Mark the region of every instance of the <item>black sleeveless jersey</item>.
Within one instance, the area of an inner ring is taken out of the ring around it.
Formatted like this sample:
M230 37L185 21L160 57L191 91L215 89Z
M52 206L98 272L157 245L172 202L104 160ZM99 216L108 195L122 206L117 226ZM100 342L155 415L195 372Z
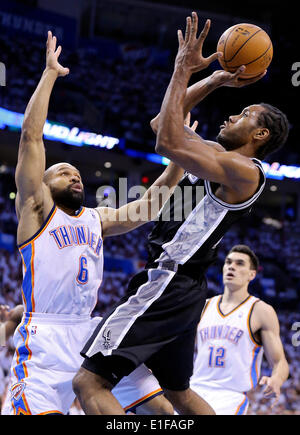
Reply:
M148 243L147 247L149 256L146 268L156 267L161 262L173 262L189 273L200 277L216 257L216 247L230 227L242 217L250 213L253 205L263 191L266 180L261 162L253 157L253 162L260 170L260 181L256 192L250 199L240 204L227 204L214 195L217 186L206 180L202 180L197 177L187 173L183 177L172 195L162 208L151 232L148 237Z

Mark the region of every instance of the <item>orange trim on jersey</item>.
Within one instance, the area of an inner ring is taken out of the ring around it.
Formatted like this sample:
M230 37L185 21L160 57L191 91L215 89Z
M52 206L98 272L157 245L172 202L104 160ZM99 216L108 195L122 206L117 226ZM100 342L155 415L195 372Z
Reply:
M201 321L204 314L208 306L212 299L212 298L208 300L204 308L203 309L202 313L201 314L200 321Z
M235 413L235 415L239 415L238 414L241 408L245 403L247 400L248 399L246 395L245 396L245 397L241 404L239 405ZM241 413L244 414L244 413L245 412Z
M250 375L251 385L251 389L254 388L253 378L252 373L252 366L255 356L256 351L259 347L260 348L262 347L258 345L254 347L252 353L252 362L250 368ZM257 380L258 380L258 373L257 360L256 358L254 369L255 367L255 371Z
M26 333L27 331L27 336L25 342L25 346L28 351L28 359L26 360L30 360L32 356L32 352L28 346L29 337L29 333L28 328L31 322L32 318L32 313L30 313L29 318L29 320L26 326L25 327ZM25 360L22 364L24 368L25 376L28 377L28 371L25 362ZM25 400L25 393L24 395L24 402Z
M260 346L261 348L261 343L258 342L255 338L254 334L252 332L250 324L250 320L251 316L254 306L260 300L255 300L250 309L248 314L247 321L247 325L249 336L251 340L255 346Z
M26 415L32 415L32 414L29 407L28 403L26 399L25 393L24 392L22 396L27 412L29 413Z
M27 317L23 316L23 320L20 325L19 325L17 329L18 329L18 331L22 337L23 337L19 330L24 324L26 319L26 318ZM18 366L19 364L20 355L18 349L18 348L15 349L17 357L16 362ZM16 374L15 368L13 369L16 377L18 380L17 372Z
M32 412L31 412L27 401L25 395L25 393L23 393L23 395L21 397L24 403L26 409L26 413L22 407L19 408L18 411L17 411L12 399L11 403L14 411L14 415L32 415Z
M29 349L28 344L29 336L28 327L30 324L32 316L32 315L30 312L29 319L29 320L27 324L24 328L25 328L26 332L25 346L28 352L28 360L30 360L32 355L32 351ZM22 362L22 364L24 371L25 377L28 377L28 373L26 365L24 360L24 362ZM20 327L24 325L26 318L24 315L24 319L22 324L18 327L18 331L22 338L24 339L24 338L19 329ZM17 359L17 366L20 362L20 355L18 351L18 349L16 349ZM18 377L14 368L14 372L17 378L19 378Z
M31 280L31 308L30 312L34 312L35 311L34 290L34 262L35 246L33 242L34 241L30 242L25 246L31 245L31 256L30 260ZM27 302L24 294L23 285L22 286L22 297L25 309L24 312L28 312ZM24 269L24 277L27 271L26 265L21 250L20 251L20 252L22 262Z
M25 346L28 352L28 356L27 360L30 360L32 356L32 352L28 346L29 334L28 327L30 324L32 318L32 314L30 312L28 322L26 326L24 326L26 333ZM24 402L27 413L25 413L23 409L18 410L17 416L18 415L22 414L25 415L31 415L31 412L28 403L26 399L25 393L22 393L22 398ZM25 378L28 377L28 371L24 360L22 363L23 371L24 369ZM27 320L25 316L23 316L23 321L18 327L18 331L20 334L22 338L24 338L19 329L23 326L26 320ZM17 357L16 362L18 366L20 363L20 354L18 350L18 348L16 348L16 353ZM16 377L19 381L19 379L14 366L13 370ZM12 400L12 404L14 411L15 416L16 414L16 409Z
M14 415L16 415L16 409L14 404L12 400L11 403L11 404L13 408Z
M34 293L34 261L35 249L34 244L32 241L31 244L32 252L30 265L31 269L31 281L32 291L31 296L32 312L35 312L35 308Z
M222 313L220 308L220 304L222 296L221 294L217 303L217 310L220 315L224 318L228 316L234 312L238 309L249 300L250 297L251 299L251 295L250 295L241 303L235 308L231 311L229 313L225 314Z
M22 296L24 307L24 312L25 312L29 311L27 309L27 304L26 299L24 293L23 286L23 284L21 288L22 290ZM21 250L20 252L21 258L24 269L24 276L25 276L27 268L26 267L23 257Z
M21 250L27 246L35 241L45 230L51 221L53 217L57 210L57 206L56 205L52 213L48 219L48 221L44 223L40 230L36 233L33 239L29 239L28 241L23 244L20 244L19 246L19 250Z
M70 217L77 218L81 217L85 210L85 207L82 207L82 209L78 215L74 216L70 216Z
M56 410L52 410L52 411L43 412L36 415L46 415L50 414L57 413L64 415L61 411Z
M21 408L20 408L17 413L16 415L32 415L30 411L26 409L27 411L28 412L23 412L25 411ZM25 406L27 409L27 405L25 402Z
M125 407L124 410L125 412L129 409L136 406L147 399L148 399L152 396L158 393L164 391L160 388L152 392L140 399Z

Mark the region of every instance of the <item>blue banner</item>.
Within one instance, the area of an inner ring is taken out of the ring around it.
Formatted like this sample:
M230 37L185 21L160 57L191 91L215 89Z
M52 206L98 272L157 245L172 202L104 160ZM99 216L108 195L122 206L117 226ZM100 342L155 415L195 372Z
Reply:
M11 35L12 37L16 35L38 39L40 41L46 40L48 30L51 30L54 35L58 38L59 44L71 48L75 47L76 39L77 23L75 19L65 16L60 15L55 13L27 6L24 6L12 0L8 1L0 0L0 30L2 34Z

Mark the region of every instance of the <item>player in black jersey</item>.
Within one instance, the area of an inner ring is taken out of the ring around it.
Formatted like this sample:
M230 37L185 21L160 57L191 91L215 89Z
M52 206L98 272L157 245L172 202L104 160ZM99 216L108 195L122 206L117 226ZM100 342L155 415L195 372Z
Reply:
M182 414L214 414L210 406L189 388L189 381L193 368L193 350L196 329L206 297L205 271L215 258L217 245L231 225L249 212L264 188L265 177L260 159L284 144L288 134L288 123L286 117L280 110L268 105L260 104L247 107L240 115L229 117L222 127L217 142L206 141L183 126L185 117L191 109L213 90L224 85L237 87L253 83L264 75L240 82L239 77L243 67L233 74L223 71L218 71L187 89L191 74L206 68L218 56L218 52L205 59L202 55L202 47L210 26L209 19L198 39L198 17L195 12L187 20L185 37L178 31L179 46L174 72L164 98L160 114L151 124L157 132L156 151L175 162L187 171L177 187L188 191L187 200L183 202L176 193L166 202L150 235L148 244L149 258L145 270L133 277L129 284L128 292L121 300L103 319L82 351L85 360L72 385L86 414L116 414L124 412L109 390L141 363L145 363L154 373L175 409ZM182 218L178 219L181 211Z

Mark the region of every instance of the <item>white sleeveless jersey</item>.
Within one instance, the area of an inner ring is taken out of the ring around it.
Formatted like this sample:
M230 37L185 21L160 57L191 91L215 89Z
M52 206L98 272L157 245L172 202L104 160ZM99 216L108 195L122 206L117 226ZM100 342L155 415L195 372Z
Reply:
M31 239L19 246L23 264L23 278L22 293L25 312L61 314L90 315L97 301L98 289L102 281L103 269L103 247L100 217L96 210L83 207L76 216L70 216L54 206L42 227Z
M256 386L259 380L263 350L262 346L256 342L250 328L250 318L254 304L260 300L250 295L246 300L228 314L224 315L220 308L221 296L216 296L208 300L203 312L197 331L197 354L194 366L194 371L191 381L191 388L203 387L218 388L244 393Z

